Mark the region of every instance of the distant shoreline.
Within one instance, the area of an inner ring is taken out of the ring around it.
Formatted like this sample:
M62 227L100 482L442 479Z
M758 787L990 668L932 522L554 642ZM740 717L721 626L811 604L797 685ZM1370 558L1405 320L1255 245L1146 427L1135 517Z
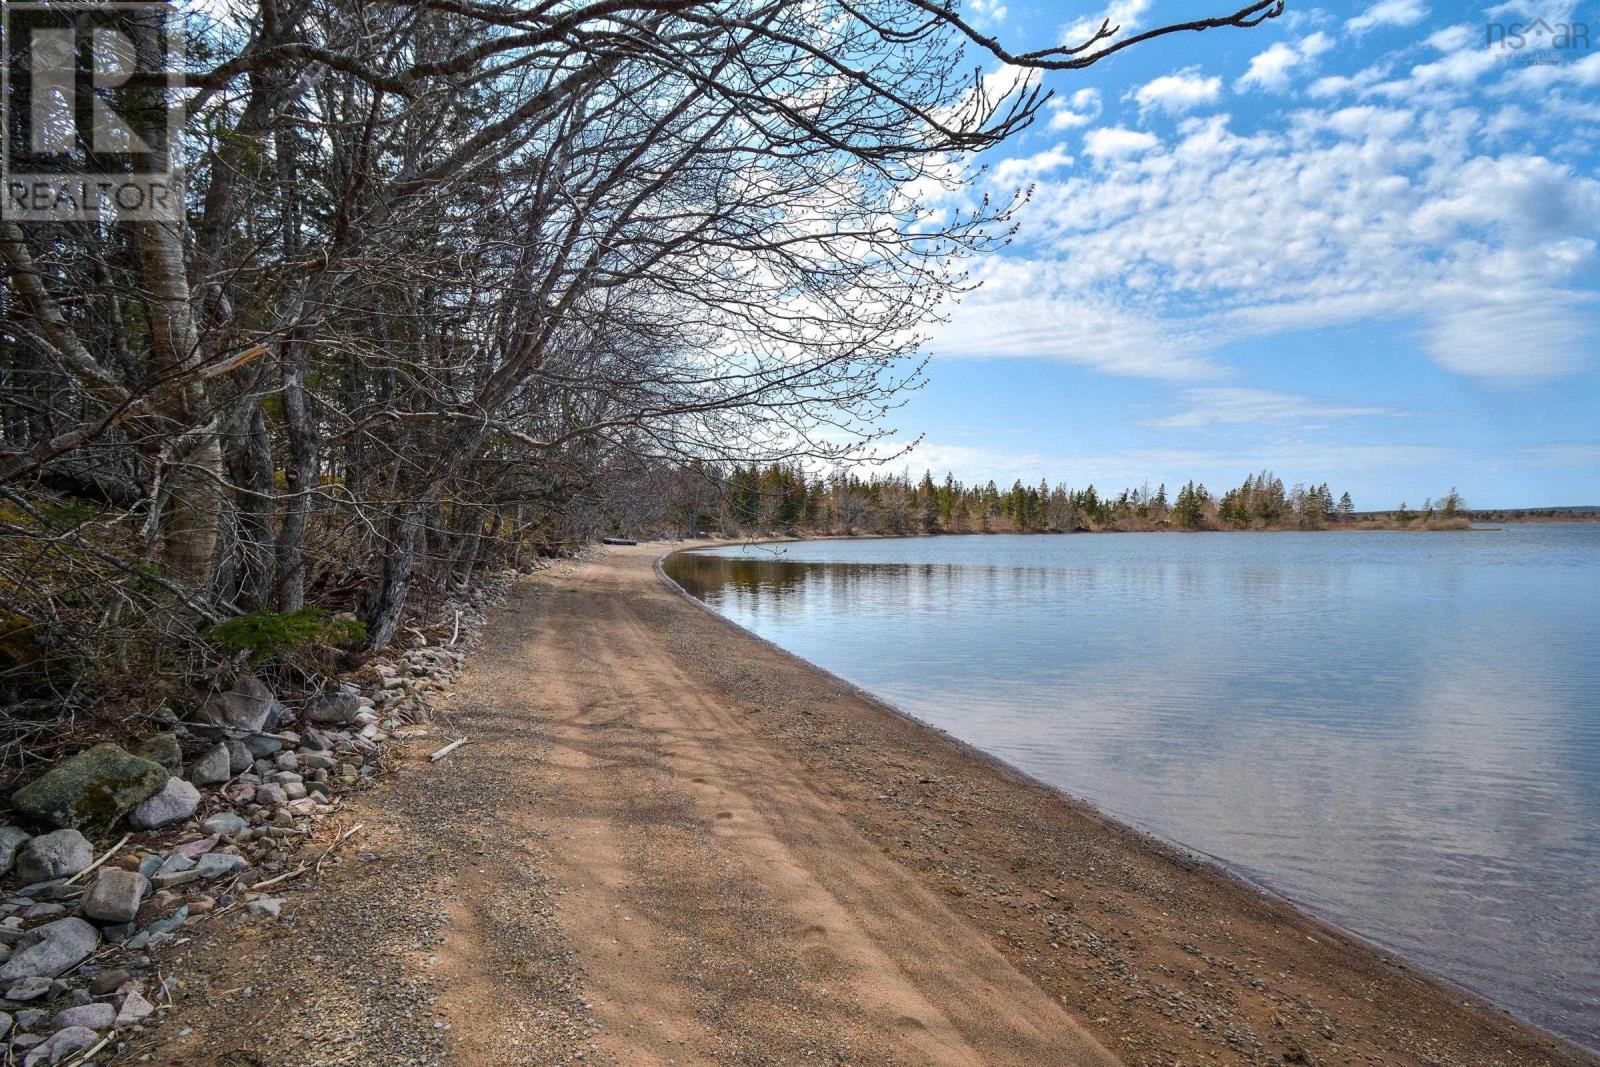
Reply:
M1402 532L1408 533L1483 532L1483 526L1562 524L1600 524L1600 512L1585 512L1559 516L1529 516L1509 515L1501 518L1495 513L1476 513L1448 520L1415 520L1407 523L1368 519L1315 526L1284 524L1245 527L1227 526L1182 527L1168 523L1129 525L1114 524L1096 528L1080 527L1073 529L1013 529L996 527L974 530L843 531L806 529L758 531L741 535L683 533L681 539L706 538L731 542L903 538L933 536L1061 536L1083 534L1162 533L1201 534Z

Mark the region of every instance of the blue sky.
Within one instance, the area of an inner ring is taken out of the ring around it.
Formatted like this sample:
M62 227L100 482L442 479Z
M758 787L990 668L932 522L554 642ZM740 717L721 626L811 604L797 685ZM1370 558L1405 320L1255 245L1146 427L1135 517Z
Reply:
M1033 184L1016 242L975 266L982 285L932 330L930 382L894 419L902 441L926 435L904 466L973 479L1129 486L1197 477L1218 488L1266 465L1289 481L1327 481L1366 509L1413 503L1457 485L1474 507L1600 503L1600 46L1552 49L1531 33L1520 50L1489 42L1489 24L1586 23L1600 37L1600 3L1385 0L1314 4L1289 0L1289 13L1258 28L1179 35L1140 45L1086 71L1044 77L1055 97L1037 125L990 157L978 186L1002 192ZM1112 0L1109 5L977 0L967 8L1009 45L1030 49L1075 38L1105 13L1128 32L1234 7L1226 0Z

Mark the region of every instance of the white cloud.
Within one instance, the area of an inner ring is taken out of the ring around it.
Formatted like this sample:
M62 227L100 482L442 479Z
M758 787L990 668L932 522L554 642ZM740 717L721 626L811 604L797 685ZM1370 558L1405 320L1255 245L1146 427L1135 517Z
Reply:
M1482 37L1483 29L1467 25L1459 24L1440 29L1426 38L1425 43L1440 52L1451 52L1460 50Z
M1006 258L987 261L977 273L982 287L950 311L949 321L935 327L929 349L935 355L988 358L1018 357L1048 359L1090 367L1107 374L1177 381L1193 381L1217 377L1223 370L1200 353L1202 342L1178 324L1169 324L1090 293L1076 290L1070 270L1058 261Z
M1432 62L1412 67L1411 80L1416 87L1427 88L1468 85L1503 62L1505 57L1498 51L1484 48L1461 47ZM1412 87L1401 85L1397 91L1403 93L1411 91Z
M1188 408L1175 414L1149 420L1150 425L1171 428L1193 428L1219 424L1312 423L1335 419L1394 416L1402 413L1388 407L1343 405L1319 401L1299 395L1261 389L1230 387L1207 387L1187 390L1183 396Z
M1593 350L1592 340L1600 326L1600 318L1570 293L1523 293L1495 298L1474 289L1454 292L1455 303L1443 306L1426 340L1432 358L1448 369L1471 376L1506 380L1547 378L1566 375L1583 368Z
M1172 74L1161 76L1139 87L1132 95L1142 111L1159 108L1173 114L1180 114L1217 100L1221 92L1221 77L1206 77L1199 74L1196 66Z
M1419 324L1428 354L1447 369L1478 378L1513 379L1568 373L1587 364L1583 286L1600 262L1600 181L1577 167L1527 150L1501 151L1491 142L1489 117L1468 107L1430 103L1411 106L1373 105L1293 111L1278 128L1237 135L1225 115L1182 119L1171 141L1116 127L1090 130L1084 142L1097 167L1044 179L1025 213L1018 271L1006 301L989 306L985 327L1006 352L1075 360L1114 373L1193 379L1216 369L1207 354L1229 342L1336 324L1385 319ZM983 335L967 322L964 353L984 354ZM1516 328L1490 329L1497 320Z
M1072 164L1074 160L1066 151L1064 145L1058 144L1044 151L1028 157L1016 157L1004 160L994 168L994 176L996 181L1004 183L1035 177Z
M1555 466L1581 466L1600 465L1600 444L1567 443L1535 446L1523 449L1524 454L1544 464Z
M971 0L965 11L972 16L973 24L996 26L1004 21L1008 10L1002 0Z
M1121 127L1105 127L1089 131L1084 137L1085 151L1097 160L1110 160L1119 159L1150 151L1161 143L1154 135Z
M987 287L962 304L935 337L934 351L948 355L1037 357L1072 362L1113 374L1228 386L1214 352L1235 342L1361 322L1388 323L1417 337L1421 353L1455 374L1501 384L1578 373L1595 366L1600 315L1600 177L1591 164L1600 112L1583 91L1600 82L1600 55L1549 67L1511 64L1484 47L1480 30L1466 24L1418 28L1415 40L1313 83L1311 99L1337 101L1260 116L1241 134L1227 114L1176 115L1175 130L1162 135L1089 120L1102 103L1090 89L1056 105L1052 124L1085 126L1081 166L1069 170L1063 145L1002 167L1006 179L1038 178L1018 240L1000 266L984 264ZM1239 85L1288 90L1334 45L1327 33L1307 33L1257 54ZM1176 111L1212 91L1208 69L1186 68L1132 89L1129 102ZM1198 403L1165 416L1182 424L1216 419L1224 400L1242 411L1247 393L1214 393L1206 416ZM1364 17L1400 18L1400 8L1370 5ZM1310 418L1312 412L1272 396L1272 405Z
M1521 67L1512 74L1502 88L1538 92L1562 85L1569 85L1588 89L1600 86L1600 50L1570 61L1547 64L1537 64Z
M1144 15L1152 5L1153 0L1113 0L1100 13L1080 19L1070 25L1063 31L1061 39L1070 44L1077 45L1088 41L1105 26L1115 32L1102 43L1107 43L1119 36L1124 36L1139 27Z
M1333 39L1320 31L1308 35L1294 43L1277 42L1252 58L1248 69L1235 83L1235 90L1240 92L1256 89L1272 92L1284 92L1288 87L1293 73L1315 61L1321 55L1333 47Z
M1049 106L1051 113L1048 125L1053 130L1060 130L1086 125L1099 115L1102 109L1101 97L1097 89L1091 88L1077 90L1070 98L1052 97Z
M1346 21L1345 26L1349 32L1359 35L1376 28L1385 27L1404 27L1414 25L1424 19L1429 13L1429 8L1420 0L1377 0L1365 12Z
M1330 75L1319 78L1308 87L1308 94L1315 98L1326 99L1353 92L1362 93L1370 89L1388 77L1390 72L1387 67L1374 65L1364 68L1348 75Z

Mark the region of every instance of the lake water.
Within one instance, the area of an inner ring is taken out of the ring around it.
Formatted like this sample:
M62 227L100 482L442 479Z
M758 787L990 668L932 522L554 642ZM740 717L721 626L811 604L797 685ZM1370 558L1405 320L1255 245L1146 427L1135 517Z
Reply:
M1059 536L960 536L722 548L673 557L668 573L731 620L1110 814L1202 853L1540 1024L1600 1047L1600 525L1542 525L1456 533L1126 534Z

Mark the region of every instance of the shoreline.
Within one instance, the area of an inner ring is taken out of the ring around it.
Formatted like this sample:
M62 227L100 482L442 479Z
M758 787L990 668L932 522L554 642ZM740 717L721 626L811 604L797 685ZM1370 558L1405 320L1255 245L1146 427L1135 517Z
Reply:
M484 1067L560 1064L802 1063L1131 1067L1195 1064L1598 1067L1600 1058L1455 990L1216 866L1044 785L742 629L661 576L661 559L689 542L611 548L524 579L492 616L439 721L400 738L390 772L352 799L349 815L369 830L321 873L314 892L290 896L281 922L255 928L228 914L176 948L186 1004L156 1035L152 1062L218 1066L247 1051L256 1067L389 1062ZM462 736L468 741L437 764L428 754Z
M673 592L737 634L852 692L857 698L961 751L966 757L1031 789L1043 791L1089 818L1101 822L1172 862L1202 864L1213 876L1296 912L1304 921L1357 944L1377 957L1401 961L1401 966L1455 996L1473 999L1484 1009L1563 1045L1585 1062L1587 1057L1600 1057L1600 1049L1591 1049L1497 1005L1485 994L1472 989L1409 958L1396 949L1313 911L1310 907L1233 867L1227 860L1171 838L1099 806L1092 799L1051 784L962 739L833 672L794 653L725 616L682 586L665 569L672 556L734 545L790 544L818 540L902 539L931 535L830 535L822 535L702 542L666 550L655 559L654 569L659 580L669 586ZM1470 532L1461 530L1351 525L1318 531L1294 528L1175 530L1113 530L1077 531L1088 533L1282 533L1305 532ZM1018 535L1016 531L985 531L982 535ZM1039 534L1066 533L1062 531L1025 531Z
M1082 809L1084 813L1145 841L1154 850L1165 852L1177 861L1206 864L1220 876L1293 909L1334 932L1364 944L1374 952L1404 958L1406 965L1462 995L1479 999L1491 1009L1565 1042L1571 1040L1537 1025L1493 1004L1488 997L1405 957L1403 953L1317 913L1308 906L1231 866L1225 859L1144 827L1126 816L1103 808L1090 797L1078 795L1052 784L961 738L822 666L792 652L723 615L685 589L665 571L666 560L680 553L702 551L714 544L671 550L655 560L656 575L684 598L719 621L800 666L855 694L857 698L932 734L962 751L970 758L1035 789L1052 794L1063 804ZM790 543L794 541L772 541L763 543ZM851 539L834 537L810 539Z

